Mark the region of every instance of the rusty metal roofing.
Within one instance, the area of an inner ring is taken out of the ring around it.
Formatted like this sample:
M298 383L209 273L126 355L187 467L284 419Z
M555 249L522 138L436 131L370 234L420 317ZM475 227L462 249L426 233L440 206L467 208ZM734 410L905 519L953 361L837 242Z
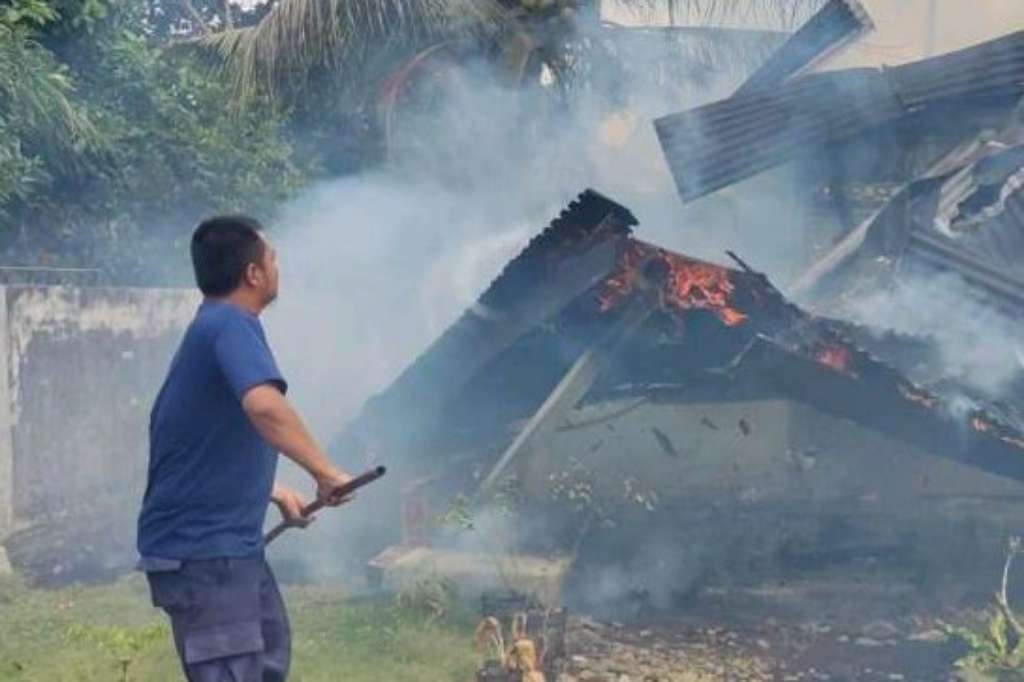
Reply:
M909 183L881 210L850 233L794 283L791 289L796 296L814 295L830 287L842 286L844 271L856 261L881 257L901 266L917 263L937 270L957 272L967 283L984 290L992 304L1017 313L1024 310L1024 126L1015 121L997 135L961 144L940 158L920 177Z
M737 89L737 95L776 85L792 77L857 36L873 29L873 22L865 9L858 0L830 0L798 30L760 67Z
M935 107L981 100L1019 98L1024 92L1024 32L1018 32L973 47L917 62L885 69L865 68L809 75L795 79L770 90L753 90L690 111L666 116L655 121L656 131L683 201L692 200L851 136Z

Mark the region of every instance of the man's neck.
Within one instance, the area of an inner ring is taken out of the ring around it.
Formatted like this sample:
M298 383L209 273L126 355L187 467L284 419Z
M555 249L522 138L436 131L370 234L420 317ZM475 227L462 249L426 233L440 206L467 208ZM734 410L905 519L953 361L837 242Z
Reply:
M258 317L261 313L265 306L251 292L240 289L224 297L208 297L208 300L217 301L231 304L242 309L251 314Z

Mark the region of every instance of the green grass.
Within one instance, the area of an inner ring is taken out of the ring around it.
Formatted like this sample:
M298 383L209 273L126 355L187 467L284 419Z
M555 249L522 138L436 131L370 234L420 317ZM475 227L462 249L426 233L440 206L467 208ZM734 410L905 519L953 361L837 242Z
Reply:
M44 682L117 682L123 678L118 658L131 658L127 678L135 682L179 682L182 678L164 616L150 605L147 587L141 576L131 576L113 585L52 590L29 589L15 581L0 579L0 680ZM467 613L459 613L431 622L417 612L396 607L390 601L351 600L335 589L302 587L284 589L293 628L293 666L290 682L383 682L467 682L473 679L472 620Z

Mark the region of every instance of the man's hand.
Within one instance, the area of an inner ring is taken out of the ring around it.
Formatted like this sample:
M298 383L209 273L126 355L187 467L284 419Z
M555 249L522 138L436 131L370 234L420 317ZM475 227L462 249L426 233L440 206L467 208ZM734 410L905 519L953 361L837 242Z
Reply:
M315 520L314 516L304 516L302 510L307 504L297 492L283 485L275 484L272 493L271 499L278 507L284 521L290 526L305 527Z
M337 494L338 488L350 482L354 477L345 472L332 467L331 470L323 475L316 477L317 487L317 498L327 506L335 507L352 500L353 496L342 497Z

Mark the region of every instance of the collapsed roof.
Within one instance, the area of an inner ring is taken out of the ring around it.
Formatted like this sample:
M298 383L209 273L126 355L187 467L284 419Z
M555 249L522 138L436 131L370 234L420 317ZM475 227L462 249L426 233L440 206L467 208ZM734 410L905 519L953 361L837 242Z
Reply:
M955 271L964 281L985 294L991 303L1014 314L1024 310L1024 264L1019 257L1024 253L1024 123L1016 112L1004 129L968 140L938 158L925 173L904 185L882 208L839 241L825 256L814 263L793 285L793 294L810 299L825 300L841 294L853 272L869 263L900 264L904 272Z
M537 412L581 356L594 350L604 358L601 370L578 396L583 404L622 394L643 394L677 386L703 386L723 400L755 395L787 398L921 446L925 451L1024 481L1024 434L990 408L965 404L956 384L947 381L941 392L929 390L849 339L851 325L814 316L786 301L764 276L743 266L732 269L694 259L636 239L630 230L637 222L626 208L588 189L514 259L471 307L382 393L370 400L346 435L373 449L450 455L462 449L479 451L483 442L504 447L520 421Z
M1024 307L1024 109L1018 104L1024 91L1024 32L1017 32L967 49L892 68L847 70L793 77L797 69L780 68L781 64L799 65L798 54L817 60L835 44L872 28L862 8L834 0L813 18L729 99L657 120L654 124L683 201L690 201L790 161L805 160L836 199L836 208L847 232L787 287L798 300L833 312L855 307L867 294L940 273L952 273L966 283L971 301L1015 319ZM880 173L885 177L857 179L892 186L896 191L858 223L852 220L842 187L858 173ZM914 157L932 158L928 166L919 165ZM881 156L902 161L878 165ZM924 171L897 170L901 163Z
M768 60L745 80L735 94L743 94L777 85L806 70L857 37L873 29L873 22L864 7L856 0L828 0L814 15L779 47Z
M798 77L770 88L743 88L735 96L688 111L666 116L655 121L656 132L683 201L690 201L782 164L879 127L898 123L914 116L940 112L952 106L1006 106L1024 96L1024 32L1018 32L973 47L921 61L885 69L859 68Z

